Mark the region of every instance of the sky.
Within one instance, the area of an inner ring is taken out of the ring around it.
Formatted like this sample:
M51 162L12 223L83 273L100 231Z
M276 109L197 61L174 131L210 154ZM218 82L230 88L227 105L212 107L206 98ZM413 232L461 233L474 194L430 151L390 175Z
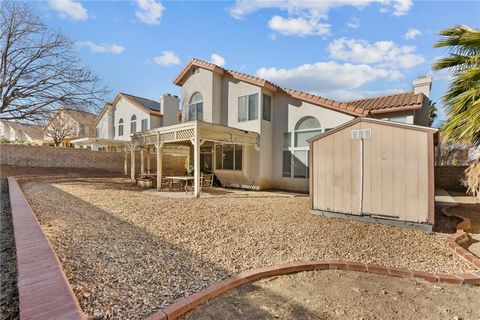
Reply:
M447 91L450 76L448 72L432 72L431 67L435 60L448 54L447 49L434 49L433 45L438 39L438 31L461 23L476 28L480 27L480 1L339 0L309 1L287 0L255 1L164 1L154 0L108 1L49 0L31 2L32 9L52 28L61 30L73 41L83 63L91 68L111 90L110 100L120 91L156 100L164 93L180 94L180 88L171 83L185 64L193 57L218 64L226 68L265 78L282 86L302 90L340 101L346 101L410 90L412 82L417 76L428 75L433 77L431 98L440 107L438 123L445 118L440 97Z

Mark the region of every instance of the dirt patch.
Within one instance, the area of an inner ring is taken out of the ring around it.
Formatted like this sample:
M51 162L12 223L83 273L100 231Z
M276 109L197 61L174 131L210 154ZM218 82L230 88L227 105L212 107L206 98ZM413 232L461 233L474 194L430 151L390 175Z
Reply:
M17 267L15 243L9 195L8 194L8 186L6 182L1 179L0 210L0 320L10 320L19 319L19 305L17 283Z
M446 319L480 319L480 309L475 301L480 301L480 287L450 285L437 285L409 278L399 278L365 273L334 270L326 270L301 273L262 280L239 288L217 298L184 316L183 320L231 319L380 319L425 319L429 320Z

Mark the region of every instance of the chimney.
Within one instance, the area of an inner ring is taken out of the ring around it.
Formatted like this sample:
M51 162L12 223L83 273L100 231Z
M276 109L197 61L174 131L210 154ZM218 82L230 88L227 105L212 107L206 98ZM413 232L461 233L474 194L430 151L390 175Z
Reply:
M112 104L108 103L107 106L107 120L108 118L107 127L107 138L109 139L113 139L115 136L115 108Z
M418 93L423 93L428 99L430 94L432 83L432 78L427 76L421 76L416 78L413 82L413 91L415 94Z
M160 97L160 111L163 116L163 126L167 126L180 123L178 118L179 106L180 101L178 97L170 94L165 94Z

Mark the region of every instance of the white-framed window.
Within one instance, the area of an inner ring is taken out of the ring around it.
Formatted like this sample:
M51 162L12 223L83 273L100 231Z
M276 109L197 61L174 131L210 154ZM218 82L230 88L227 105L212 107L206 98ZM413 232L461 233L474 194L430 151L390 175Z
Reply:
M266 121L271 121L272 113L272 98L271 96L266 94L262 94L262 119Z
M148 119L142 119L141 122L141 131L147 131L148 129Z
M85 133L85 126L82 124L80 124L79 127L79 135L84 135Z
M216 169L219 170L242 170L243 158L242 160L243 154L243 149L241 145L225 144L217 144L215 149Z
M99 133L100 131L98 127L96 127L95 130L95 137L99 137Z
M284 133L282 175L284 177L305 178L309 178L309 145L307 140L325 131L321 126L320 122L315 117L307 116L300 119L295 126L293 133L289 132Z
M390 117L386 119L393 122L408 123L408 119L407 116L394 116Z
M259 93L238 97L238 122L240 122L258 119L258 107Z
M188 121L192 121L196 120L203 121L203 97L201 93L197 91L193 93L190 99L188 107L187 114Z
M132 115L131 118L130 129L130 133L132 134L136 132L136 122L137 118L136 115Z
M118 124L118 136L123 136L123 131L124 133L123 128L124 128L123 126L123 122L124 124L123 118L120 118Z

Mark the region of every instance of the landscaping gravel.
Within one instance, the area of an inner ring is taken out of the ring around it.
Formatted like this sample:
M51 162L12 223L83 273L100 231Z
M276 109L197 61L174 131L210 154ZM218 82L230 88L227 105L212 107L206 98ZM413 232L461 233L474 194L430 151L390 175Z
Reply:
M19 319L19 306L17 284L17 272L16 253L12 222L10 203L7 184L5 181L0 181L1 185L0 204L0 320L10 320Z
M430 234L416 230L379 224L373 224L315 216L309 213L309 199L305 197L228 197L189 199L171 199L144 192L128 184L126 179L101 178L97 179L86 178L79 180L72 179L62 182L24 182L22 187L47 236L54 246L83 309L92 318L139 319L219 280L242 271L295 261L331 259L366 262L429 272L455 273L468 271L472 268L445 245L445 234Z

